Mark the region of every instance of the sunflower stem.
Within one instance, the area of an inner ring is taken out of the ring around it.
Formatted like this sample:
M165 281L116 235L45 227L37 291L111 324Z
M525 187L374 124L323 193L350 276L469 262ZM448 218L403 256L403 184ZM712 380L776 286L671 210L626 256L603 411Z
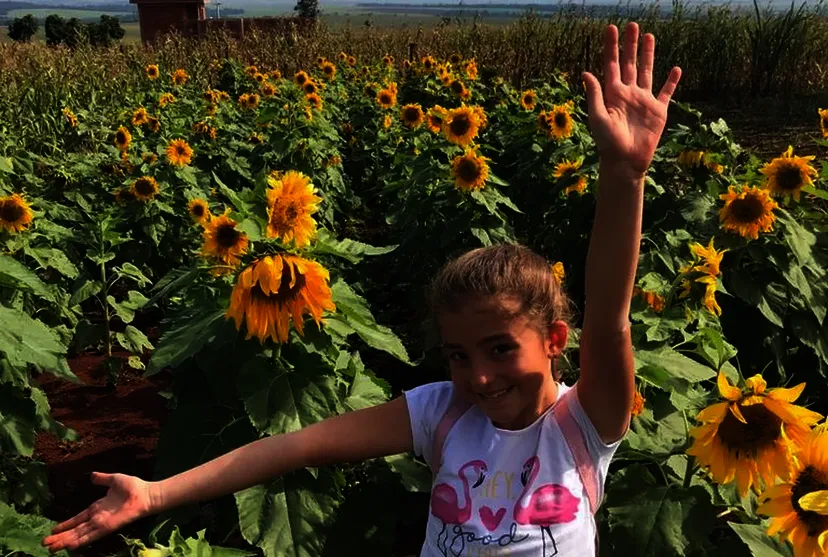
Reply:
M683 483L683 487L686 489L690 487L691 481L696 469L695 463L696 459L695 456L689 455L687 462L686 470Z

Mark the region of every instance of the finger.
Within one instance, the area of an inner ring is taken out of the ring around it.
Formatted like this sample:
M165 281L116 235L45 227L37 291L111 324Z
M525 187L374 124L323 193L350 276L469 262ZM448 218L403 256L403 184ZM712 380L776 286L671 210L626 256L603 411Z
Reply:
M68 520L58 524L52 529L52 534L57 534L73 528L84 522L88 521L91 515L91 508L84 509L85 510Z
M628 85L635 83L636 75L637 51L638 47L639 31L637 23L633 22L629 22L625 30L624 45L623 51L621 54L621 82Z
M605 30L604 39L604 79L607 84L620 81L620 73L618 61L618 29L613 25L608 25Z
M666 104L668 104L674 93L681 76L681 68L677 66L672 69L667 80L661 90L658 97L659 102Z
M83 526L89 526L80 531L75 540L68 545L68 549L75 549L79 547L90 543L102 537L106 532L95 526L91 523L88 523Z
M113 481L113 475L97 472L93 472L91 478L92 483L103 486L110 486Z
M595 76L588 72L583 72L582 77L584 84L587 98L588 112L590 119L594 118L603 119L608 116L604 102L600 83Z
M652 80L654 61L655 37L650 33L643 35L642 44L641 62L638 68L638 86L648 91L652 91Z

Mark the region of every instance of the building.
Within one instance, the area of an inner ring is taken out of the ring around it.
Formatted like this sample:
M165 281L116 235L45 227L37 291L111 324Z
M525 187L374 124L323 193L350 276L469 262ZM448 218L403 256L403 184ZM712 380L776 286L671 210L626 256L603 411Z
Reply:
M184 34L190 34L192 29L197 28L198 22L206 20L206 0L130 0L131 4L137 4L141 37L142 42L152 42L157 36L174 31Z

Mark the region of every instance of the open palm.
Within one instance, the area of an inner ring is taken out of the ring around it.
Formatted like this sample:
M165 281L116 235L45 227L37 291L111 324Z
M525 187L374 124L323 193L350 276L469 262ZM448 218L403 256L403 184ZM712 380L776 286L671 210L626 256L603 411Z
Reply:
M587 71L582 75L586 89L590 129L596 142L602 162L623 165L631 171L643 175L649 167L666 123L668 105L681 76L681 68L673 67L657 98L652 94L652 87L655 40L653 35L648 33L643 36L641 64L637 65L639 29L635 22L630 22L626 29L624 50L619 64L618 30L613 24L606 27L604 38L604 92L596 77Z
M92 476L93 483L110 487L107 494L74 517L58 525L52 530L52 534L42 540L42 545L46 546L51 553L64 549L73 549L96 540L139 518L150 514L151 497L148 483L136 477L122 474L103 474L95 472Z

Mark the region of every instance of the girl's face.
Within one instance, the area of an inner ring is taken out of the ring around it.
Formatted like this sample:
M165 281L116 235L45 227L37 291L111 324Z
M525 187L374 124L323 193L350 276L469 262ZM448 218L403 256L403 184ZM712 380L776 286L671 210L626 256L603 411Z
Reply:
M501 297L469 299L458 311L447 311L440 314L439 325L443 343L441 349L449 364L452 380L458 392L482 409L496 426L505 429L521 429L531 424L556 400L557 390L551 371L551 361L566 347L567 327L563 322L556 322L547 335L542 335L528 318L521 316L510 318L519 307L517 300Z

